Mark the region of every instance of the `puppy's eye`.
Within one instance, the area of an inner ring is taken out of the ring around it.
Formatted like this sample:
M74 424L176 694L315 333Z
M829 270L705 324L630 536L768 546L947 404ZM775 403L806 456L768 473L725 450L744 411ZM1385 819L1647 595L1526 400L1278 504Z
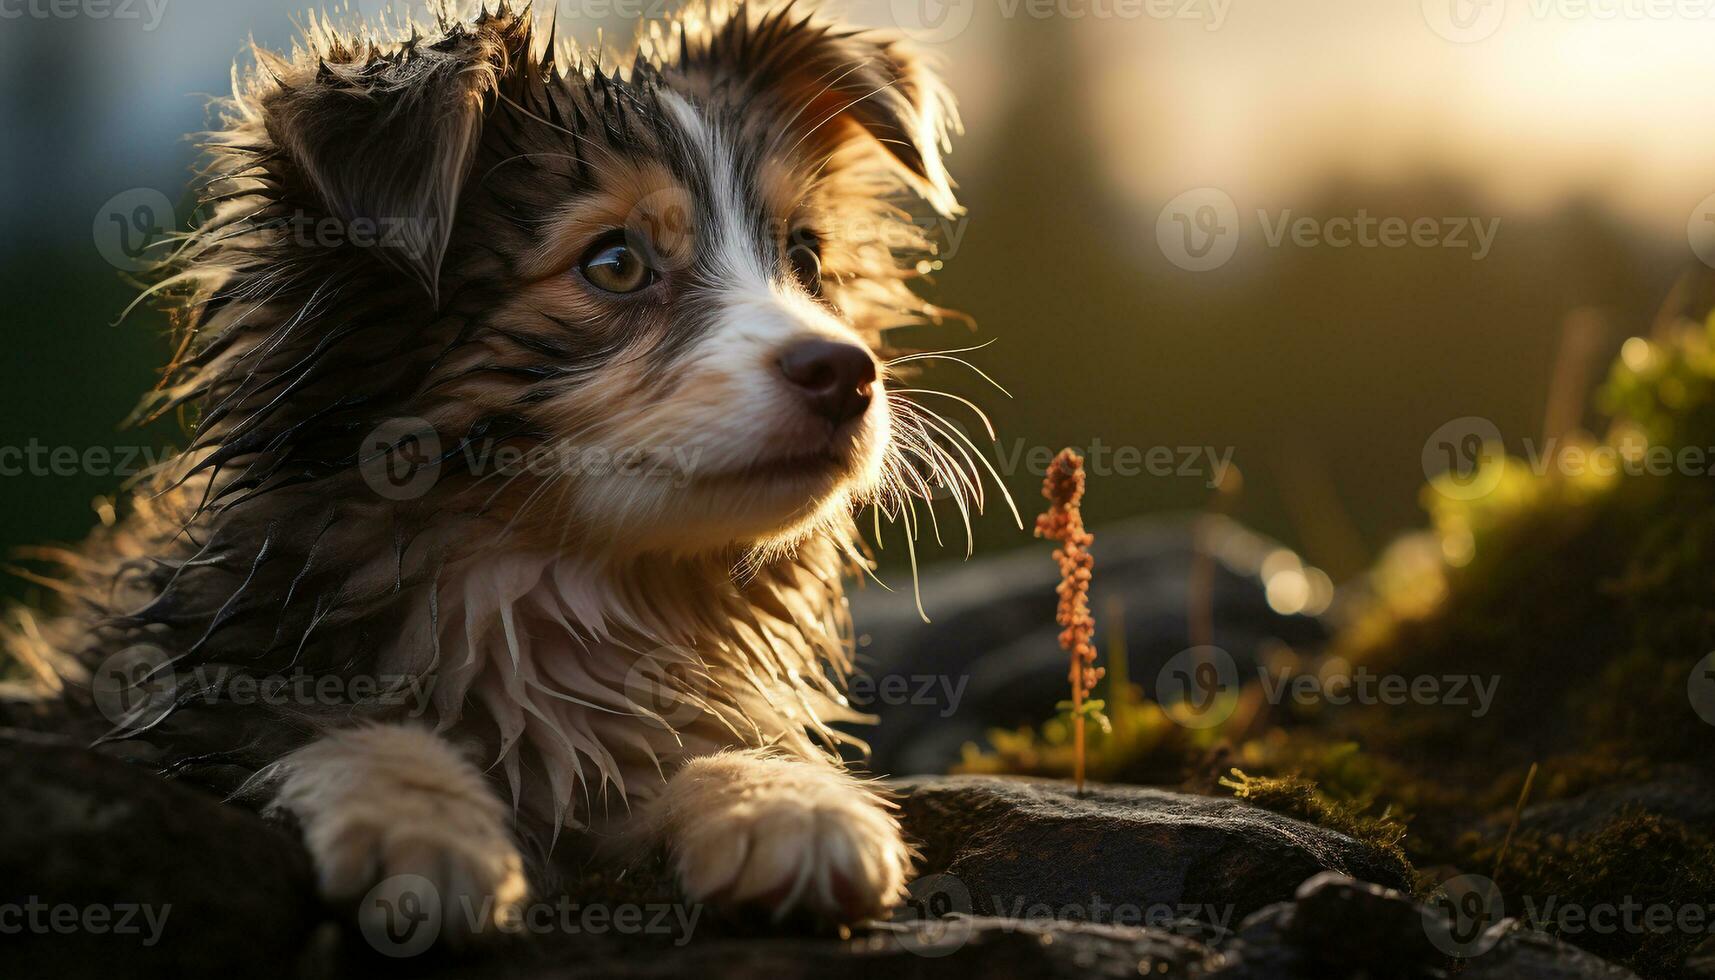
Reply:
M624 232L616 231L604 236L593 244L580 262L579 269L585 279L598 289L617 294L634 293L656 282L657 276L641 251L627 243Z
M821 242L814 232L802 229L791 234L788 246L787 257L795 277L803 288L812 295L820 295L822 291L821 258Z

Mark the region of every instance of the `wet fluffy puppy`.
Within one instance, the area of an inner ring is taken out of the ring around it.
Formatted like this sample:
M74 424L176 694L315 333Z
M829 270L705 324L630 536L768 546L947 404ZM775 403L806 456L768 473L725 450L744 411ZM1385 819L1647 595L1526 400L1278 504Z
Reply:
M390 874L421 873L439 885L449 919L493 896L497 915L526 897L528 871L564 828L663 840L691 898L848 920L881 910L901 895L910 856L886 801L836 763L850 637L841 579L862 562L853 518L865 505L912 523L912 496L979 504L968 439L896 391L882 332L936 314L908 288L928 247L907 209L957 211L940 155L952 117L941 86L887 36L841 31L798 12L737 8L656 25L622 66L556 49L528 17L502 9L390 40L315 24L290 56L262 52L220 110L198 218L152 291L173 313L182 344L143 414L188 413L196 439L67 562L64 609L20 615L9 644L72 707L114 723L104 737L166 770L263 800L301 825L328 898L350 900Z

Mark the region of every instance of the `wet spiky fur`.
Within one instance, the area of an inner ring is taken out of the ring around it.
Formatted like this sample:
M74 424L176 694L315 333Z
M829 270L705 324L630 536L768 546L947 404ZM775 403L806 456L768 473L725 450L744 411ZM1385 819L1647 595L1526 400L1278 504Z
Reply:
M62 604L48 613L20 608L6 642L92 731L167 770L231 790L265 785L277 760L327 730L421 712L435 729L477 741L520 810L555 831L611 815L613 802L645 800L683 760L730 746L767 746L808 758L840 742L849 631L840 578L858 561L853 515L860 504L912 523L911 499L946 489L962 511L981 502L971 445L930 411L891 393L892 434L876 481L833 495L769 533L681 548L642 511L558 480L473 472L467 449L532 446L609 420L573 410L575 391L605 386L621 365L671 399L679 361L707 324L670 331L638 318L595 333L532 300L553 214L625 159L678 153L674 107L695 103L737 144L789 150L734 163L760 183L772 166L829 221L824 310L884 353L883 330L937 314L907 288L929 243L900 207L920 198L947 215L957 210L939 152L954 119L937 83L891 42L838 31L792 9L695 11L650 30L629 62L563 50L535 32L532 16L502 8L464 21L450 15L400 41L315 20L289 57L258 50L210 134L199 216L149 293L170 310L182 342L141 416L190 412L195 441L130 495L118 520L70 554ZM365 476L378 454L365 437L399 418L426 420L440 438L432 486L409 500L379 495ZM230 697L234 677L431 678L424 705L374 694L256 706ZM171 677L172 704L116 720L92 711L91 676L113 654L143 645L164 655L147 682ZM341 220L409 218L374 248L305 247L302 228L331 214ZM891 235L842 241L837 225L860 219L893 228Z

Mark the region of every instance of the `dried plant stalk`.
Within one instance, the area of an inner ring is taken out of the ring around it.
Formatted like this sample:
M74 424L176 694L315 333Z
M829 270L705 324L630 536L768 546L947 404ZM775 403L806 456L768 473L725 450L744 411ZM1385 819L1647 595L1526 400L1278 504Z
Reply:
M1085 483L1082 458L1072 449L1064 449L1055 457L1044 480L1043 495L1049 502L1048 510L1036 519L1035 535L1061 542L1053 554L1061 573L1056 621L1061 626L1060 645L1070 656L1069 682L1071 689L1070 711L1073 727L1075 778L1078 792L1082 794L1085 778L1085 727L1087 715L1102 708L1101 702L1089 701L1089 696L1105 672L1094 664L1097 654L1093 641L1094 621L1087 602L1094 561L1088 551L1094 536L1085 531L1080 509Z

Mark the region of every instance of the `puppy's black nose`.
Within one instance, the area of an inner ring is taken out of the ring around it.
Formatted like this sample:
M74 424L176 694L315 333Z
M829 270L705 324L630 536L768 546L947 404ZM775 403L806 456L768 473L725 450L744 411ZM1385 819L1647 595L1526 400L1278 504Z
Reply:
M787 349L778 362L782 374L802 394L811 410L836 426L859 416L867 409L872 397L872 386L877 376L875 362L868 351L856 345L817 339L802 341Z

